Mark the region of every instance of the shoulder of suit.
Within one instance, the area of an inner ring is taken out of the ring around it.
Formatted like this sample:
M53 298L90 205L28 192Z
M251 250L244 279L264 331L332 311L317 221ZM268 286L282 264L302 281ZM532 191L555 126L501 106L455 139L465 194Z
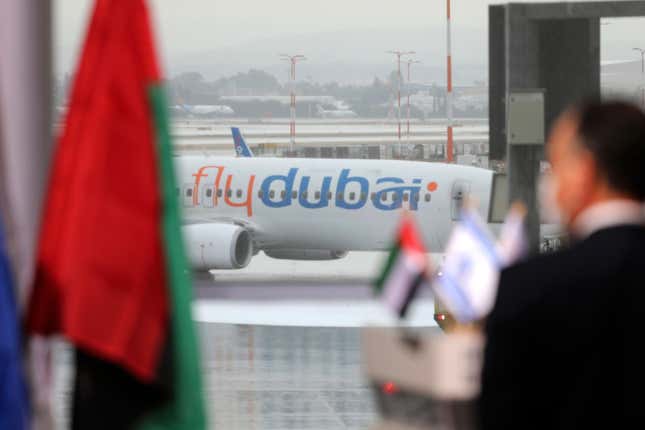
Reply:
M509 321L517 321L524 318L530 318L534 309L540 309L545 297L549 295L549 290L558 290L569 280L575 278L582 268L583 263L575 257L577 253L575 247L560 251L536 256L504 269L501 273L495 305L490 317L493 321L501 323Z
M598 231L586 239L558 252L542 254L504 269L501 273L496 301L492 315L501 319L514 319L523 314L530 315L530 310L544 305L545 302L560 301L565 302L570 297L579 294L587 295L592 289L601 290L612 287L612 276L634 270L642 264L638 262L645 260L645 228L638 226L621 226Z

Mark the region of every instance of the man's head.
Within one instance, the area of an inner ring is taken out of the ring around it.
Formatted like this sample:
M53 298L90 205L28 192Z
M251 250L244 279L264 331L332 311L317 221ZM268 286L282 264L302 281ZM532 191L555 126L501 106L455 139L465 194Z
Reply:
M559 118L552 131L547 148L554 188L554 199L565 224L570 225L582 211L594 204L604 201L618 199L645 201L645 114L637 108L629 104L621 102L601 103L592 102L579 105L570 109Z

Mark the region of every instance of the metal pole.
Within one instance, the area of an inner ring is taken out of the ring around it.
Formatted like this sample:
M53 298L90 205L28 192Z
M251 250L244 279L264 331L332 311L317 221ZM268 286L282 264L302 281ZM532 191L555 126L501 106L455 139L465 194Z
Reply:
M294 149L295 145L296 119L296 98L295 89L296 69L296 65L298 61L306 60L306 57L300 54L296 55L280 54L281 59L290 63L290 81L289 79L290 87L290 135L289 152L292 153Z
M447 94L446 99L447 119L448 123L447 130L447 137L446 160L449 164L453 162L453 107L452 103L453 99L452 86L452 66L451 43L451 0L447 0L447 77Z
M407 65L407 141L408 149L409 151L410 139L410 72L412 60L408 60Z
M411 74L410 70L413 63L420 63L420 61L416 60L409 59L407 62L407 143L409 149L410 143L410 119L411 111L410 92Z
M397 54L398 59L397 63L398 67L397 90L398 96L397 95L398 103L397 115L398 123L398 147L399 159L402 155L401 148L401 90L401 53Z
M397 80L397 91L398 109L397 113L398 127L398 142L399 158L401 155L402 144L401 141L401 82L402 78L401 69L401 57L407 55L415 54L415 51L386 51L397 56L397 69L398 73Z
M293 57L291 60L291 89L290 112L291 121L290 128L290 146L289 150L292 154L295 144L295 123L296 119L295 104L295 60Z
M632 49L640 53L641 57L641 74L642 78L641 87L641 104L643 109L645 109L645 49L641 48L634 48Z

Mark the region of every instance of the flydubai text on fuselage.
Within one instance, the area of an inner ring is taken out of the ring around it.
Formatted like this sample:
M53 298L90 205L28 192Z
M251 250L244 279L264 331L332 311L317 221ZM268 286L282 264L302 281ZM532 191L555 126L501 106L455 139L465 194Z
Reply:
M229 158L182 157L177 159L181 189L177 191L181 195L187 225L207 224L215 228L223 224L235 224L245 229L251 236L254 250L263 249L270 255L302 255L310 260L314 250L326 250L340 253L353 250L383 250L390 246L403 208L416 214L427 247L434 252L440 251L445 244L453 222L457 219L459 206L466 194L474 195L479 202L483 215L487 216L493 175L491 171L471 167L436 163L384 160Z

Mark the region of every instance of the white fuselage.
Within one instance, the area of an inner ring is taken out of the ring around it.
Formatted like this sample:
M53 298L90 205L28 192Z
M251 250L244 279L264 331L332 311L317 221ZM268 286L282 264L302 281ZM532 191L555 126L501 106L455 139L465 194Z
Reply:
M488 217L493 172L478 168L438 163L386 160L368 160L276 158L220 158L188 156L176 158L180 199L186 224L209 223L233 223L244 227L251 233L255 249L302 249L343 251L388 249L392 244L403 209L407 209L416 216L427 248L432 252L442 252L453 224L458 218L459 206L467 194L475 198L484 219Z

